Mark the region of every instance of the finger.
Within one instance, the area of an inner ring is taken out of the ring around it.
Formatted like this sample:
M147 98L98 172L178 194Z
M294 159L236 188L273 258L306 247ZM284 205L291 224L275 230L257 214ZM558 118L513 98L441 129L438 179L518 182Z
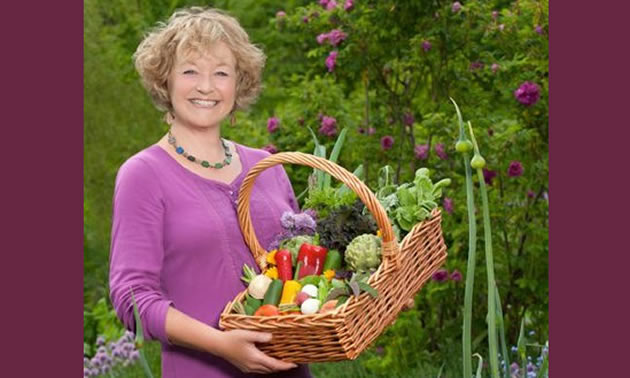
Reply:
M265 332L247 331L243 331L244 333L245 338L249 341L254 342L265 343L270 342L272 338L272 334L270 333Z
M261 352L261 358L260 363L273 371L286 370L292 369L297 367L297 364L283 361L270 357L265 354Z

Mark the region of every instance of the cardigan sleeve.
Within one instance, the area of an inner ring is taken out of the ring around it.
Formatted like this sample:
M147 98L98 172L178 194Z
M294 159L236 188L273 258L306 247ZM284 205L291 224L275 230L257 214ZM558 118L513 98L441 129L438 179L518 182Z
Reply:
M165 329L166 314L171 301L166 298L162 289L160 276L164 254L163 241L164 200L159 181L149 165L139 157L132 157L121 166L116 177L113 202L109 281L110 289L110 298L118 316L127 329L135 330L135 323L131 290L137 304L145 338L158 340L169 344Z

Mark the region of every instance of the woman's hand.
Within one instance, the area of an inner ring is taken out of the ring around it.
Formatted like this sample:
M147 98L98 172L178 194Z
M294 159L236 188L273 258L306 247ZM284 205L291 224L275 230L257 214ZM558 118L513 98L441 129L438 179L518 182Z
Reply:
M255 343L263 343L271 341L272 334L268 333L241 330L223 331L216 353L216 354L230 362L242 371L246 373L271 373L291 369L298 366L293 363L288 363L268 356L261 351L256 347Z

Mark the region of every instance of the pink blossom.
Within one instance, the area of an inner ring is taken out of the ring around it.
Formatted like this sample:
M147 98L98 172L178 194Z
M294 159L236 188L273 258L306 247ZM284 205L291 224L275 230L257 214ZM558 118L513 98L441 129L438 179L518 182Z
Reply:
M278 11L276 14L276 18L282 18L286 17L286 13L283 11Z
M447 155L445 149L445 148L443 143L437 143L435 146L435 150L436 154L440 159L445 160L449 157Z
M493 19L495 20L497 19L499 14L498 11L495 10L494 12L493 10L491 14Z
M269 133L274 133L279 127L279 121L277 117L272 117L268 119L267 125L267 129Z
M499 70L500 66L499 64L495 63L494 62L491 66L491 69L493 73L495 73Z
M321 126L319 130L319 133L327 136L333 136L337 134L337 130L336 125L337 122L335 118L327 116L323 116L321 122Z
M427 159L429 150L429 145L427 144L417 144L414 149L414 152L416 159L423 160Z
M336 61L338 53L337 51L331 51L328 57L326 58L325 63L326 67L327 67L329 72L333 72L334 69L336 64Z
M497 172L495 171L484 168L482 170L484 178L485 183L488 185L492 185L492 180L497 176Z
M540 97L540 87L536 84L530 81L526 81L519 86L519 88L514 91L514 95L517 100L518 101L525 106L529 107L537 103Z
M407 126L412 126L415 120L413 114L409 112L408 112L403 115L403 123Z
M373 135L375 132L376 131L374 127L369 127L367 131L367 135Z
M530 189L527 192L527 197L530 198L534 198L536 194L535 192Z
M344 5L344 10L348 11L352 11L350 10L354 9L354 4L353 0L346 0L345 4Z
M326 10L331 10L335 8L336 8L337 4L335 0L328 0L325 6ZM323 5L321 0L320 0L320 4L322 4Z
M302 19L302 22L306 24L309 23L309 18L308 16L304 16Z
M324 43L329 37L328 33L321 33L323 34L319 34L316 38L317 41L320 45Z
M453 3L451 8L453 13L456 13L460 11L461 9L461 3L457 1Z
M384 150L388 150L392 148L394 143L394 139L392 136L388 135L382 137L380 142L381 144L381 148Z
M431 49L432 45L429 40L424 40L421 45L424 51L427 52Z
M543 29L541 25L536 25L535 30L537 34L542 35L543 33Z
M333 29L327 34L330 44L335 47L337 46L343 41L347 38L347 34L344 32L338 29Z

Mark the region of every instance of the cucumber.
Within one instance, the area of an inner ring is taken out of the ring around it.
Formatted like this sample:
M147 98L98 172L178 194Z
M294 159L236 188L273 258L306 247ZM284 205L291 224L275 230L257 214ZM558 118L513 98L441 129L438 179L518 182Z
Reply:
M244 303L245 306L249 306L253 310L252 314L262 305L262 301L263 300L254 298L249 295L246 295L246 299Z
M263 301L263 305L270 304L276 306L279 304L281 297L283 286L283 281L278 279L274 279L268 288L265 294Z

